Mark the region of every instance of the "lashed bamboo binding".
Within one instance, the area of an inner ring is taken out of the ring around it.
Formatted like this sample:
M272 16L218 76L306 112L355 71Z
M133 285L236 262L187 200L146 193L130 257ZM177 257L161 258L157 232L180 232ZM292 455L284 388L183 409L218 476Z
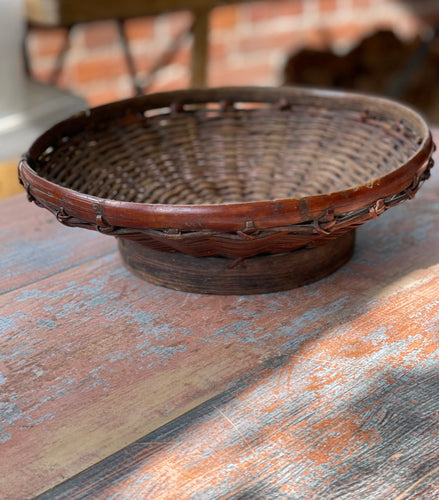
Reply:
M62 224L93 229L119 238L119 247L125 264L137 274L156 283L184 290L214 293L258 293L287 289L313 281L333 272L352 255L354 229L405 199L413 197L421 182L427 178L432 164L433 143L427 125L416 112L398 103L366 95L293 88L261 88L245 87L180 91L143 96L95 108L57 124L34 143L19 165L20 177L31 200L53 212Z

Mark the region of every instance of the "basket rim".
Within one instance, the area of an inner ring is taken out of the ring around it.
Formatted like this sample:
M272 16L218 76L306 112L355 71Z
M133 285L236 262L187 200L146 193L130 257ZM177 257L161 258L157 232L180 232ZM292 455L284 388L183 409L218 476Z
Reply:
M97 215L105 219L106 224L120 227L153 229L174 228L184 231L204 230L223 231L236 231L242 229L243 221L251 221L258 228L270 228L308 222L322 216L330 208L338 216L368 205L379 199L387 198L408 188L418 172L426 166L432 154L434 146L430 130L423 116L413 108L392 99L364 93L309 87L243 87L239 86L170 91L135 97L107 104L83 111L56 124L36 139L18 164L19 176L26 188L31 188L33 197L40 199L52 209L60 208L88 223L95 223ZM414 154L391 172L370 182L344 190L298 198L275 199L215 204L162 204L133 202L102 198L59 185L39 175L32 167L32 157L45 141L54 134L59 135L59 128L66 127L73 123L78 127L89 119L122 116L141 106L143 110L167 107L174 103L194 104L214 101L259 102L275 103L293 97L305 97L311 99L322 99L327 102L347 103L360 105L364 108L381 109L396 112L416 125L421 132L419 136L422 140Z

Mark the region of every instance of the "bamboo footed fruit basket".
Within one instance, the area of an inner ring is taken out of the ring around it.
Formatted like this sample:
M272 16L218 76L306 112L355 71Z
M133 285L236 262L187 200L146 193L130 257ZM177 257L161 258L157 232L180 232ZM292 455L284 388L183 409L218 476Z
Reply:
M355 229L366 221L376 218L386 210L413 196L429 174L434 146L426 123L415 111L390 100L357 94L298 88L267 88L244 87L178 91L148 95L113 103L83 112L56 125L36 140L19 164L19 176L30 200L54 213L58 221L68 226L92 229L117 238L123 262L135 274L156 284L187 291L223 294L262 293L288 289L312 282L332 273L349 259L353 252Z

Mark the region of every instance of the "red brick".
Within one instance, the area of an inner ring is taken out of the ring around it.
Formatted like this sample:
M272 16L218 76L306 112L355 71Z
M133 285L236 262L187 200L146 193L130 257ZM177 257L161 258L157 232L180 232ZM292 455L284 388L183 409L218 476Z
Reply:
M238 46L240 50L245 52L268 49L291 50L295 47L297 47L297 41L298 41L296 33L292 30L291 32L283 32L273 33L268 36L258 36L255 32L255 35L249 38L244 38L240 40Z
M88 57L71 65L72 75L76 82L82 83L91 82L118 77L128 72L125 59L122 54L115 53L107 55Z
M363 8L370 7L372 3L371 0L352 0L352 4L353 8Z
M140 18L128 19L125 23L125 32L128 39L129 40L149 39L155 36L155 17L142 17Z
M45 67L38 66L34 68L33 67L31 72L34 79L43 82L47 82L49 81L51 77L53 72L52 68L45 66L47 67Z
M319 11L324 13L331 12L335 11L337 8L337 0L319 0Z
M137 72L142 73L147 73L150 71L154 64L158 55L154 53L154 57L151 57L151 54L146 52L137 52L133 54L134 64Z
M189 29L192 23L193 17L191 13L187 11L183 11L179 12L169 13L162 16L163 22L166 22L169 32L169 37L174 38L184 31L183 30Z
M209 68L208 81L210 86L235 85L258 85L273 81L277 79L276 69L272 65L267 62L259 62L261 63L244 65L238 69L225 67L221 65L213 65Z
M108 87L96 90L88 90L84 96L89 106L93 107L97 106L129 97L133 94L121 92L115 88L110 85Z
M272 1L256 2L248 6L250 10L250 14L249 16L251 21L261 21L276 17L300 15L303 11L303 6L301 0L283 0L279 1Z
M59 28L38 29L31 29L28 39L28 50L31 57L50 56L57 56L66 39L67 33L65 29Z
M70 89L72 85L72 82L74 82L74 78L72 76L72 69L70 64L65 64L63 67L61 72L59 73L58 78L56 84L58 87L66 89Z
M180 64L186 67L190 67L192 60L192 52L191 47L187 46L183 46L185 47L182 47L174 54L170 60L170 62Z
M166 64L177 63L189 68L191 64L191 50L190 46L186 45L181 47L176 51L171 58L171 54L166 54L166 47L163 47L152 55L148 52L136 52L134 55L134 61L137 73L149 73L155 65L162 57L166 59Z
M212 40L209 44L209 60L215 60L222 59L227 56L228 50L228 46L223 42L225 41L218 41L212 42Z
M326 28L318 28L314 29L310 29L305 31L300 34L298 32L298 36L300 39L300 45L307 48L319 50L324 50L328 49L331 45L332 41L331 35Z
M101 21L81 25L83 37L83 45L88 48L95 48L114 44L119 38L116 25L114 21Z
M237 11L238 7L234 5L230 5L228 6L223 6L215 8L211 13L210 18L210 29L228 29L232 28L237 24L238 18Z
M39 64L37 60L32 69L32 76L37 80L44 82L51 82L54 70L54 65L51 60L51 64L43 63L45 64ZM70 68L69 64L64 64L61 71L59 72L58 77L56 83L57 86L63 88L70 88L72 80Z
M149 87L148 86L147 93L149 94L157 92L161 92L189 88L190 84L190 80L189 76L185 78L180 77L172 80L163 82L159 79L153 81Z
M209 69L209 84L214 85L234 84L238 85L263 84L276 81L278 69L264 58L257 62L245 64L238 68L225 64L230 56L236 52L283 51L286 57L300 46L325 49L334 42L355 43L372 28L396 26L404 31L411 29L410 16L405 16L401 19L388 19L372 26L361 18L336 26L317 27L313 30L283 32L275 31L267 37L260 35L264 21L285 16L301 15L305 0L274 0L244 4L237 6L229 5L216 8L211 15L210 22L213 33L209 47L210 62ZM117 36L116 24L112 21L95 23L78 28L79 37L72 36L72 49L60 82L62 86L90 95L90 102L94 105L124 97L111 82L127 72L126 64L121 49L114 43ZM189 12L178 12L157 17L131 19L126 22L127 37L134 42L136 67L143 74L148 73L152 66L166 49L169 40L190 25L192 17ZM34 30L29 39L29 50L36 77L47 80L52 67L51 62L59 50L65 36L65 30ZM160 72L153 81L152 91L167 90L188 87L190 78L181 78L181 72L177 70L175 78L169 77L169 72ZM191 58L189 44L185 44L170 62L190 68ZM371 10L378 0L350 0L352 8L363 9L365 15ZM254 36L240 36L239 24L240 19L254 22ZM337 0L317 0L320 12L329 12L337 5ZM112 55L98 48L113 45L117 48ZM428 14L431 21L438 20L439 7ZM82 44L94 49L78 61L83 54ZM94 85L97 82L108 81L108 88ZM148 47L159 47L152 51ZM143 50L143 40L147 41ZM76 49L79 44L79 57ZM158 35L162 38L155 40ZM99 52L104 52L100 57Z

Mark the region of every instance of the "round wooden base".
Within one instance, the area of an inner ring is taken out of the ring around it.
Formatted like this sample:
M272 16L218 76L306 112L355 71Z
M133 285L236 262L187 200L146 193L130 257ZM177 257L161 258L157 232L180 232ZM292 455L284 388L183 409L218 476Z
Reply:
M138 276L152 283L183 291L226 295L267 293L291 289L311 283L331 274L349 260L353 253L355 241L355 231L352 231L322 246L279 254L258 256L246 259L232 268L233 261L220 257L211 257L199 258L177 252L171 253L156 251L130 240L119 239L119 249L124 263L128 269Z

